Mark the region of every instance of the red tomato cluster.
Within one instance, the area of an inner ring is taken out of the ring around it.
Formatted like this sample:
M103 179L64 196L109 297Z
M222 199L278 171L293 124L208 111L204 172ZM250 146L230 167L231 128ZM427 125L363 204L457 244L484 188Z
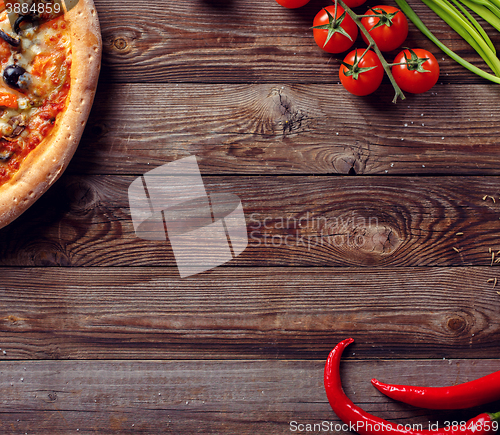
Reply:
M420 93L428 91L437 82L439 75L439 66L434 56L429 51L421 49L405 49L398 54L394 60L391 69L392 74L398 86L404 91L412 93ZM354 44L358 35L358 26L339 4L327 6L317 13L313 21L313 34L316 44L322 49L330 53L341 53L351 48ZM408 32L408 21L403 12L392 6L380 5L368 9L361 19L361 23L364 28L361 34L365 43L369 45L369 41L365 34L365 28L381 52L390 52L401 46L407 38ZM370 94L378 88L382 81L384 73L384 68L377 54L371 50L363 49L350 51L344 59L339 71L339 76L342 84L350 92L358 96ZM275 0L280 4L288 8L297 8L306 4L310 0ZM363 4L367 0L343 0L349 8L354 8Z

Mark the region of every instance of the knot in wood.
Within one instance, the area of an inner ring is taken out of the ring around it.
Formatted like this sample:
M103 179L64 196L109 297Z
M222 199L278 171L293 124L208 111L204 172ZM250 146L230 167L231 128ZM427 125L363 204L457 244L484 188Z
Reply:
M345 147L344 152L335 156L333 160L333 165L335 172L348 175L354 175L363 174L366 169L367 162L370 156L369 144L365 144L360 141L356 141L354 145Z
M278 133L282 133L285 136L292 133L296 133L303 129L303 124L307 119L306 115L301 110L296 108L293 100L291 96L287 94L284 87L279 88L273 88L267 97L271 97L273 102L270 115L272 116L277 127Z
M101 137L107 134L109 130L109 129L106 124L101 122L97 122L91 126L91 133L97 137Z
M94 209L99 202L97 193L95 191L94 187L90 184L80 180L76 180L76 181L69 184L66 189L66 192L69 204L74 212L82 213L86 213Z
M447 327L453 331L459 331L464 329L466 325L466 321L462 318L458 317L453 317L449 319L448 318Z
M58 246L54 246L53 249L47 250L41 250L37 251L33 257L33 261L34 265L39 266L45 267L60 266L66 267L71 265L71 260L66 254L66 253L57 249L63 249Z
M118 37L113 40L113 45L117 50L122 51L127 49L128 47L128 42L126 38L122 37Z

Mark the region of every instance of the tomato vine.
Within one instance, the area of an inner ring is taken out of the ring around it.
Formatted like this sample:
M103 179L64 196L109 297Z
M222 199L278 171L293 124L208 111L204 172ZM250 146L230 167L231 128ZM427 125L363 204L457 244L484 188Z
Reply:
M395 95L392 101L395 104L400 97L403 101L406 98L403 92L396 82L396 81L391 71L391 65L387 62L379 48L375 42L369 31L365 28L361 22L360 16L355 13L352 9L347 6L343 0L335 0L335 3L339 3L356 24L368 42L368 48L372 48L376 54L380 61L384 70L388 77L395 91ZM376 13L374 16L377 17Z

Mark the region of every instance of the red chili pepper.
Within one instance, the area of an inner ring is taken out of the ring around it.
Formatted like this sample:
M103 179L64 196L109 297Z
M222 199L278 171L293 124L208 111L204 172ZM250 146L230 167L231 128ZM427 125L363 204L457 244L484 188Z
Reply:
M392 423L370 414L366 412L352 402L345 394L342 387L339 371L341 356L343 351L348 345L354 341L351 337L339 343L330 353L326 362L324 374L324 383L327 397L332 408L339 418L352 429L362 435L382 435L385 431L397 434L412 435L487 435L496 433L498 426L496 420L500 419L500 413L494 414L493 415L484 413L468 421L462 426L456 426L447 427L435 430L414 430L406 428L404 425Z
M444 387L425 387L385 384L373 378L371 382L379 391L391 398L418 407L432 409L463 409L478 406L495 401L500 399L500 371L491 374L475 380L457 385Z

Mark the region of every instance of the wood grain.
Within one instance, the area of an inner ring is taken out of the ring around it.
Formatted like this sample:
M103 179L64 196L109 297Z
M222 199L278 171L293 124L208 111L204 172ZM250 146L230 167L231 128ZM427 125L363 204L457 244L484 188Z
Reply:
M412 97L395 105L391 103L393 91L388 85L372 96L360 99L347 93L341 85L265 84L230 85L197 84L167 84L153 86L138 84L119 84L107 85L101 83L87 129L69 171L85 174L140 174L152 168L188 155L196 155L204 174L298 174L421 175L432 174L475 175L499 175L498 154L498 129L500 114L497 103L500 96L500 88L487 85L439 85L426 94Z
M4 374L0 379L1 395L0 429L4 434L29 433L57 435L70 433L89 434L191 434L195 433L210 434L232 433L245 434L288 434L299 425L327 424L328 433L347 435L351 432L334 429L341 422L327 403L322 380L324 361L253 361L86 361L0 362L0 372ZM370 377L419 384L424 374L429 385L449 385L474 379L498 369L499 360L473 360L461 359L441 361L343 361L341 374L346 393L357 404L373 414L398 424L422 425L427 429L430 421L443 427L446 420L466 420L481 412L476 409L459 412L422 410L392 401L379 393L370 384ZM488 409L498 409L499 402L491 404ZM348 352L359 351L355 345ZM308 433L325 433L320 430Z
M364 266L488 266L492 264L490 249L496 254L500 249L500 180L495 177L289 177L208 176L203 179L210 193L232 193L240 198L245 212L249 242L247 249L227 266ZM136 236L132 223L127 195L128 187L135 177L101 176L65 176L40 201L13 224L1 231L0 263L12 266L176 266L170 242L142 240ZM493 262L490 276L494 275L499 263Z
M2 331L2 348L6 353L1 359L249 359L323 358L340 339L352 336L358 341L356 347L365 358L499 358L498 341L500 337L499 294L486 280L491 271L487 268L298 268L221 268L183 279L171 268L4 268L0 294L0 327Z
M154 83L164 82L191 83L251 83L255 82L310 83L331 83L337 81L339 62L343 55L332 55L321 50L314 42L310 28L317 12L331 2L323 0L313 0L306 6L297 10L287 10L271 0L255 2L249 0L219 1L196 1L184 0L159 4L143 0L135 1L97 0L96 5L103 30L104 50L102 80L109 82L131 82ZM430 29L450 48L477 66L488 69L479 56L439 18L418 0L409 0L411 5ZM484 80L471 73L444 55L412 25L406 46L427 48L436 54L442 65L442 80L451 83L484 83ZM500 42L498 33L485 25L495 45ZM374 0L366 3L357 13L364 13L366 7L379 4ZM392 61L398 50L387 54L388 62ZM358 46L366 46L359 37Z
M310 28L314 14L331 1L313 0L301 10L285 10L273 0L179 0L175 2L96 0L105 45L100 85L85 134L67 173L26 213L0 233L0 433L5 434L235 434L290 434L292 421L302 424L340 423L327 402L322 383L324 360L335 343L351 335L356 340L343 357L342 374L346 394L368 411L394 422L424 424L469 418L485 410L497 411L500 402L461 413L424 411L386 399L368 383L373 376L388 382L439 386L464 382L498 370L500 329L497 264L489 251L500 252L500 172L498 162L499 88L469 72L441 54L412 26L407 44L435 51L442 67L440 81L433 91L392 104L393 91L386 78L378 93L362 99L347 94L337 81L340 56L323 53L313 42ZM188 155L196 155L208 191L233 193L241 199L246 214L249 246L239 257L224 266L181 280L170 243L140 240L134 233L126 191L132 181L148 170ZM409 2L438 37L473 64L483 66L476 55L418 0ZM500 35L486 26L497 47Z

